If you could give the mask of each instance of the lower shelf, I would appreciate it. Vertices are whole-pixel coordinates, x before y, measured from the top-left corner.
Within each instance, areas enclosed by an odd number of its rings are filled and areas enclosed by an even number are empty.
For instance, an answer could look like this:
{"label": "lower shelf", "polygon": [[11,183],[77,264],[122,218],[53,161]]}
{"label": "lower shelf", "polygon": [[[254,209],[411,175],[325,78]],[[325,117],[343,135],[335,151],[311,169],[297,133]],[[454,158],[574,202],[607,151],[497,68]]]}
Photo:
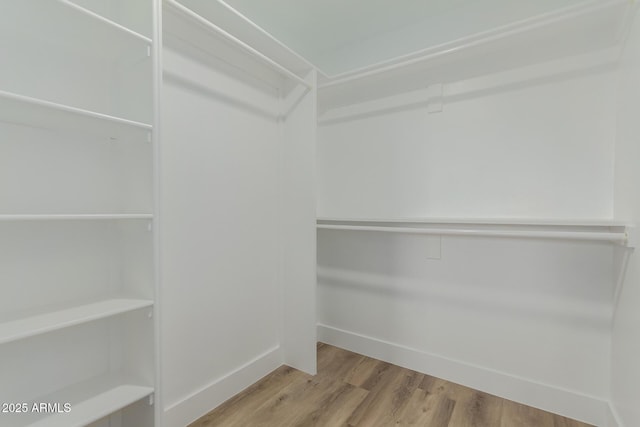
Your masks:
{"label": "lower shelf", "polygon": [[[120,410],[131,404],[151,395],[155,391],[152,387],[137,385],[124,379],[115,377],[102,377],[77,384],[44,397],[32,402],[26,402],[27,413],[0,414],[0,425],[9,425],[19,427],[82,427]],[[5,418],[8,423],[3,422]]]}

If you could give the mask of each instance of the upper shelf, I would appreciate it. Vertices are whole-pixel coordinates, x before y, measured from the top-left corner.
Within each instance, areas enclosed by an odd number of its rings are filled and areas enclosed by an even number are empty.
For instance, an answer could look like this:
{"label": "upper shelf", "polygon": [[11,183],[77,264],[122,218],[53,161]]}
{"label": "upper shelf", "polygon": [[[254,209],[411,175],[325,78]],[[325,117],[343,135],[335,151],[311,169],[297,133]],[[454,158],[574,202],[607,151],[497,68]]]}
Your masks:
{"label": "upper shelf", "polygon": [[153,129],[150,124],[133,121],[104,114],[7,92],[0,90],[0,121],[22,124],[50,129],[86,133],[93,135],[109,137],[115,139],[126,137],[147,142],[149,133]]}
{"label": "upper shelf", "polygon": [[99,1],[93,0],[67,0],[67,2],[94,13],[125,28],[148,38],[152,38],[154,19],[154,1],[142,0],[103,0]]}
{"label": "upper shelf", "polygon": [[309,89],[312,85],[301,76],[244,41],[214,23],[206,17],[211,15],[218,18],[217,14],[203,13],[210,10],[196,12],[182,3],[193,3],[191,2],[179,2],[175,0],[165,0],[164,3],[166,12],[163,17],[163,27],[166,34],[170,36],[165,42],[171,43],[171,36],[195,46],[200,51],[204,51],[238,67],[263,80],[275,87],[280,87],[283,79],[299,84]]}
{"label": "upper shelf", "polygon": [[621,0],[597,0],[566,8],[432,47],[397,59],[330,78],[326,78],[319,83],[319,103],[325,109],[378,98],[398,93],[422,89],[429,85],[459,81],[497,72],[619,46],[624,36],[625,23],[633,7],[632,2]]}
{"label": "upper shelf", "polygon": [[314,66],[301,56],[228,4],[225,0],[179,0],[179,2],[193,11],[204,17],[215,17],[216,22],[222,29],[238,38],[289,70],[300,76],[306,75]]}
{"label": "upper shelf", "polygon": [[32,0],[4,2],[0,16],[0,33],[11,34],[13,39],[17,37],[26,37],[44,41],[51,44],[92,56],[105,57],[112,59],[122,57],[124,52],[137,51],[139,56],[146,56],[149,52],[148,46],[152,43],[151,39],[67,0],[50,0],[46,1]]}

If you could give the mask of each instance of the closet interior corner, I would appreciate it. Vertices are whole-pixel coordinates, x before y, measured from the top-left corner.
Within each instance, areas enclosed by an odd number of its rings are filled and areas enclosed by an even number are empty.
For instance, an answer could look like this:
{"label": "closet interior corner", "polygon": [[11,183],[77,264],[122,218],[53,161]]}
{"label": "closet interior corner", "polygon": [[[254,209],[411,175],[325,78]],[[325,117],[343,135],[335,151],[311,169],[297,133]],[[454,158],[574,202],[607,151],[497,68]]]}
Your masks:
{"label": "closet interior corner", "polygon": [[285,365],[308,375],[317,375],[319,342],[598,427],[640,426],[638,348],[640,288],[636,224],[640,221],[639,174],[640,23],[638,2],[623,0],[468,1],[324,2],[237,0],[4,0],[0,14],[0,398],[0,426],[180,427],[190,424]]}

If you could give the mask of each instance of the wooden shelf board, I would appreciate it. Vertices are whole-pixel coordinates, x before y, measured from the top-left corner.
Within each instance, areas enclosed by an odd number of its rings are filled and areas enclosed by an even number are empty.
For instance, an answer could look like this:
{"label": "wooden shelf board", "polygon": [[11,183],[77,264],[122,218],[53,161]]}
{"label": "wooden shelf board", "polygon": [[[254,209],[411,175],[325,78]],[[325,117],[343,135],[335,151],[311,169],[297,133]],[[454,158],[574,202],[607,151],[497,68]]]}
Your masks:
{"label": "wooden shelf board", "polygon": [[90,397],[83,401],[72,405],[70,413],[60,414],[54,414],[29,425],[31,427],[82,427],[97,420],[115,412],[153,393],[154,388],[135,385],[118,385],[105,391]]}
{"label": "wooden shelf board", "polygon": [[[164,28],[166,32],[165,43],[171,44],[173,39],[176,39],[196,47],[198,53],[205,52],[226,62],[275,88],[281,87],[283,79],[299,84],[310,89],[311,85],[300,76],[274,60],[252,46],[186,6],[181,1],[171,0],[166,0],[164,4],[166,12],[163,17]],[[182,47],[183,53],[192,51]]]}
{"label": "wooden shelf board", "polygon": [[630,247],[635,247],[636,243],[634,237],[630,235],[628,225],[617,221],[597,220],[531,219],[493,219],[489,218],[477,219],[445,218],[367,219],[351,219],[323,218],[317,220],[317,230],[376,232],[446,236],[487,237],[541,239],[576,240],[589,241],[601,241],[620,244]]}
{"label": "wooden shelf board", "polygon": [[180,0],[181,4],[204,16],[214,16],[221,27],[225,30],[251,45],[264,54],[298,75],[303,76],[316,67],[296,52],[274,37],[250,19],[245,16],[224,0],[213,1],[205,0]]}
{"label": "wooden shelf board", "polygon": [[12,93],[0,90],[0,121],[14,123],[55,130],[72,131],[107,137],[114,139],[120,139],[125,137],[148,141],[148,135],[152,128],[150,124],[130,120],[96,112]]}
{"label": "wooden shelf board", "polygon": [[152,44],[152,39],[120,24],[83,7],[76,4],[72,1],[66,0],[57,0],[63,5],[73,10],[77,13],[86,16],[87,20],[92,20],[97,25],[103,25],[115,32],[119,32],[124,35],[147,44]]}
{"label": "wooden shelf board", "polygon": [[143,57],[148,56],[148,46],[153,42],[149,38],[73,3],[67,0],[54,0],[46,1],[22,0],[3,5],[3,12],[0,16],[0,29],[4,28],[10,35],[44,41],[49,44],[96,57],[111,59],[120,58],[124,55],[131,56],[130,52],[135,52],[136,56]]}
{"label": "wooden shelf board", "polygon": [[143,213],[141,214],[0,214],[0,222],[5,221],[57,221],[80,220],[86,221],[97,220],[135,220],[144,219],[149,220],[153,219],[153,214]]}
{"label": "wooden shelf board", "polygon": [[0,323],[0,344],[6,343],[38,335],[112,316],[147,307],[153,306],[153,301],[142,299],[118,298],[111,298],[89,303],[69,306],[64,308],[36,313],[32,313],[28,316],[8,319]]}
{"label": "wooden shelf board", "polygon": [[[154,393],[154,389],[148,386],[137,384],[137,382],[117,375],[109,375],[90,379],[81,383],[75,384],[45,396],[26,402],[29,406],[29,412],[22,414],[3,414],[15,427],[82,427],[120,410],[129,405]],[[31,411],[33,403],[49,403],[70,404],[70,411],[65,413],[63,406],[60,413],[39,413]]]}
{"label": "wooden shelf board", "polygon": [[513,69],[619,46],[621,41],[619,35],[626,16],[634,9],[624,0],[603,0],[586,2],[527,19],[485,32],[471,35],[389,61],[326,78],[318,86],[319,103],[324,111],[381,98],[395,94],[419,90],[434,84],[445,84],[487,75],[509,69]]}

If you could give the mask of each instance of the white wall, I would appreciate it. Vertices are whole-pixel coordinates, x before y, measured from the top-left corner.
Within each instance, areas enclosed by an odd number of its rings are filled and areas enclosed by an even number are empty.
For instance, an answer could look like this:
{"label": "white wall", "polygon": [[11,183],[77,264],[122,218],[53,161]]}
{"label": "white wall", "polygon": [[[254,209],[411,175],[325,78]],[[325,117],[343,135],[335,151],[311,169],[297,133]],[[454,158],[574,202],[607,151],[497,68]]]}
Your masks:
{"label": "white wall", "polygon": [[440,259],[434,259],[432,237],[349,232],[323,231],[319,233],[318,276],[318,316],[320,340],[345,345],[355,351],[371,355],[538,407],[595,423],[603,419],[608,386],[611,277],[611,246],[603,244],[442,237]]}
{"label": "white wall", "polygon": [[316,72],[310,72],[306,79],[312,88],[290,82],[286,88],[282,76],[228,44],[190,36],[193,26],[172,17],[164,22],[163,44],[162,137],[160,154],[161,292],[161,326],[163,426],[186,426],[284,363],[313,374],[316,366],[315,266],[315,166]]}
{"label": "white wall", "polygon": [[[165,427],[186,425],[281,364],[278,335],[281,327],[281,252],[278,232],[280,145],[280,130],[275,117],[278,110],[277,93],[242,80],[242,73],[230,75],[201,61],[182,55],[168,47],[164,51],[164,86],[162,104],[161,197],[162,357],[163,398],[166,412]],[[252,105],[265,105],[263,112]]]}
{"label": "white wall", "polygon": [[318,154],[318,211],[320,217],[413,217],[417,216],[604,218],[612,216],[613,159],[612,155],[613,113],[610,103],[613,82],[611,72],[601,71],[572,78],[542,80],[533,85],[500,88],[475,96],[446,100],[443,113],[429,114],[422,108],[320,126]]}
{"label": "white wall", "polygon": [[[640,192],[638,188],[640,181],[640,124],[638,117],[640,94],[640,19],[637,12],[622,56],[619,75],[617,125],[615,176],[615,217],[636,224],[640,224]],[[613,333],[612,376],[612,396],[613,406],[621,426],[630,427],[640,425],[640,356],[640,289],[640,264],[637,251],[628,254],[629,262],[615,318]],[[617,259],[622,259],[626,255],[619,251],[616,255]]]}
{"label": "white wall", "polygon": [[[319,284],[318,297],[319,339],[587,422],[601,425],[605,420],[609,383],[613,248],[607,244],[535,240],[381,235],[361,232],[320,231],[318,241]],[[613,101],[614,73],[604,68],[485,91],[444,102],[444,112],[429,115],[423,106],[320,126],[319,138],[319,216],[345,218],[440,217],[611,218],[613,210]]]}

